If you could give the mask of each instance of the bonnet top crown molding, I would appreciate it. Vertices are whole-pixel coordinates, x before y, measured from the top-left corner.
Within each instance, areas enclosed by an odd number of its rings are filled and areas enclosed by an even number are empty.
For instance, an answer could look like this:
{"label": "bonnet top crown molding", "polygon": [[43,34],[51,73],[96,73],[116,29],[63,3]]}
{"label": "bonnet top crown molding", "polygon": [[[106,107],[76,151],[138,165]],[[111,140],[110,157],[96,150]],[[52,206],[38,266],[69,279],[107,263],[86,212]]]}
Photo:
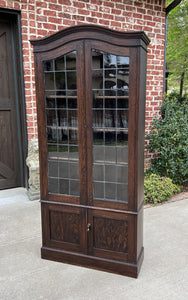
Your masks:
{"label": "bonnet top crown molding", "polygon": [[84,25],[79,25],[68,27],[57,32],[51,35],[38,39],[32,40],[30,41],[34,48],[34,53],[41,52],[45,52],[57,48],[70,42],[83,39],[98,40],[105,41],[111,43],[113,35],[113,43],[118,46],[136,47],[139,46],[143,47],[146,51],[146,47],[150,42],[150,40],[144,32],[145,31],[128,32],[118,31],[104,27],[96,25],[88,24],[82,24]]}

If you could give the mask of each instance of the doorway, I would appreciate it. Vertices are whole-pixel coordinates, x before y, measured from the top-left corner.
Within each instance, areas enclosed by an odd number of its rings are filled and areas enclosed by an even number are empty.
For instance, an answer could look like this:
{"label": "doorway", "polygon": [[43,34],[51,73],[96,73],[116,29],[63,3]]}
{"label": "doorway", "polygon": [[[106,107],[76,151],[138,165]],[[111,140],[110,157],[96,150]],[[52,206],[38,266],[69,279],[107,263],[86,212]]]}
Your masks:
{"label": "doorway", "polygon": [[23,77],[21,54],[21,39],[20,30],[19,13],[12,13],[6,10],[0,10],[0,190],[3,189],[25,186],[26,174],[25,160],[26,154],[26,135],[25,108],[23,82]]}

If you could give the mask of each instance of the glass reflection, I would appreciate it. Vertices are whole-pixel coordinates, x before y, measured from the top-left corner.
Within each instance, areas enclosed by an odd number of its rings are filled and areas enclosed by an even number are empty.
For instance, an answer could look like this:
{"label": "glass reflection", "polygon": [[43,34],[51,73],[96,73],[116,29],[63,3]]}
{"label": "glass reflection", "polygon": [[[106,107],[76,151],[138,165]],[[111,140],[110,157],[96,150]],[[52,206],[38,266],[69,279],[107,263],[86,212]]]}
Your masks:
{"label": "glass reflection", "polygon": [[66,89],[65,88],[65,73],[63,72],[58,72],[56,73],[55,74],[56,90]]}
{"label": "glass reflection", "polygon": [[66,55],[66,69],[69,70],[76,70],[76,51],[74,51]]}
{"label": "glass reflection", "polygon": [[128,167],[127,169],[128,159],[128,120],[129,98],[129,57],[119,56],[92,49],[92,78],[93,100],[92,104],[93,110],[93,179],[93,188],[94,198],[113,201],[127,201],[127,197]]}
{"label": "glass reflection", "polygon": [[55,70],[60,71],[58,70],[63,71],[65,69],[64,56],[62,57],[60,57],[55,60]]}
{"label": "glass reflection", "polygon": [[53,90],[55,89],[54,80],[54,73],[52,72],[47,72],[49,73],[45,73],[45,90]]}
{"label": "glass reflection", "polygon": [[46,117],[46,122],[47,128],[46,130],[48,147],[48,192],[53,193],[62,194],[75,196],[79,196],[79,179],[78,128],[77,103],[77,99],[76,64],[76,52],[74,51],[53,60],[43,62],[44,72],[45,95]]}

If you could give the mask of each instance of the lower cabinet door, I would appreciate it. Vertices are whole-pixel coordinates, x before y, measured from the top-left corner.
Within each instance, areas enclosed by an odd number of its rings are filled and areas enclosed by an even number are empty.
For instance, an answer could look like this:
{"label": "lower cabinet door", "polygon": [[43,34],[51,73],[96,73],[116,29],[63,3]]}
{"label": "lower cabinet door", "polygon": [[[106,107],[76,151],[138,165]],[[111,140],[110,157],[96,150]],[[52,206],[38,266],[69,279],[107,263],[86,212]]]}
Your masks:
{"label": "lower cabinet door", "polygon": [[42,221],[43,243],[43,247],[66,251],[86,253],[87,252],[86,235],[86,210],[82,208],[63,205],[42,203]]}
{"label": "lower cabinet door", "polygon": [[90,230],[89,229],[88,233],[89,253],[90,255],[107,259],[116,260],[124,262],[128,262],[128,247],[129,249],[128,240],[129,223],[128,216],[122,213],[113,212],[88,209],[88,222]]}

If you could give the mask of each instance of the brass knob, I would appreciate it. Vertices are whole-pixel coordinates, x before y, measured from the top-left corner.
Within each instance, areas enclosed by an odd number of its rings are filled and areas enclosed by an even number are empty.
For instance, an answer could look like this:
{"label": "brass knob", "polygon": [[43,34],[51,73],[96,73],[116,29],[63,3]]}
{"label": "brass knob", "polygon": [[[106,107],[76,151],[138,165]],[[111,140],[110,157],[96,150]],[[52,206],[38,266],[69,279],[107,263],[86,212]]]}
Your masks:
{"label": "brass knob", "polygon": [[87,225],[87,232],[89,232],[91,228],[91,224],[89,222]]}

